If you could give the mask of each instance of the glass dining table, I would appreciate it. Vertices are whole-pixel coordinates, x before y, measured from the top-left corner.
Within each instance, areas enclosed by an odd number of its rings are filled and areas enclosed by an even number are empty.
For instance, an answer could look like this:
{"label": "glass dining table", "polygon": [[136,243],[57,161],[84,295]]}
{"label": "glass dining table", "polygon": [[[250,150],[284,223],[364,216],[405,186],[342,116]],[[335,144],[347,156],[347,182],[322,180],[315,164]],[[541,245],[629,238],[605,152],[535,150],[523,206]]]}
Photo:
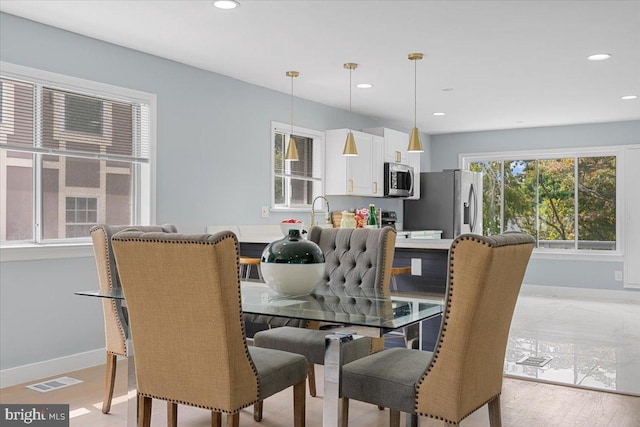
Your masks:
{"label": "glass dining table", "polygon": [[[257,315],[325,322],[343,326],[339,329],[327,330],[324,372],[323,427],[336,427],[341,425],[342,410],[340,396],[340,379],[342,363],[342,345],[351,340],[360,339],[364,336],[381,337],[387,332],[407,327],[438,316],[442,313],[442,302],[437,299],[414,297],[409,298],[392,295],[387,292],[357,288],[332,287],[326,284],[321,284],[309,295],[284,296],[273,291],[263,283],[243,281],[241,285],[242,312]],[[127,331],[128,341],[128,388],[129,392],[127,426],[136,426],[137,408],[135,367],[133,349],[127,319],[120,319]],[[75,292],[78,295],[114,299],[119,306],[126,307],[126,301],[121,288]]]}

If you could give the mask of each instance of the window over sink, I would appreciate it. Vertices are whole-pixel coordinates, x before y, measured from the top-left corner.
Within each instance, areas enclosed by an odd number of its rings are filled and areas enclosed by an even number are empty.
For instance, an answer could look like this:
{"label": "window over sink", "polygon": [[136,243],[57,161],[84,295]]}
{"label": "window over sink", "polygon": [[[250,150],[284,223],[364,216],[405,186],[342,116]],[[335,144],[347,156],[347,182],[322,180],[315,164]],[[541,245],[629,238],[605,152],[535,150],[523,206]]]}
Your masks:
{"label": "window over sink", "polygon": [[[310,210],[312,201],[316,196],[323,195],[324,190],[323,185],[324,161],[323,151],[324,143],[324,133],[320,131],[294,126],[293,135],[291,133],[291,124],[272,122],[271,132],[272,172],[272,186],[271,209],[276,210]],[[296,143],[299,159],[295,161],[285,161],[285,155],[289,139],[292,135]]]}

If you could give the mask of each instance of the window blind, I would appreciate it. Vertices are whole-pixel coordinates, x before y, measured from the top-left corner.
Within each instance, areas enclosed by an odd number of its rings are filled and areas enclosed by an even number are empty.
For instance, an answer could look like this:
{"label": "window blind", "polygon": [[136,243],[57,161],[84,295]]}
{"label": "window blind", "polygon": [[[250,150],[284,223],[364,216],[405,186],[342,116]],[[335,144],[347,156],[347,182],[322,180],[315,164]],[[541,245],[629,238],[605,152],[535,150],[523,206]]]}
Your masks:
{"label": "window blind", "polygon": [[37,153],[117,161],[148,163],[150,158],[149,105],[138,102],[128,102],[26,82],[5,78],[0,79],[2,91],[0,143],[7,149]]}

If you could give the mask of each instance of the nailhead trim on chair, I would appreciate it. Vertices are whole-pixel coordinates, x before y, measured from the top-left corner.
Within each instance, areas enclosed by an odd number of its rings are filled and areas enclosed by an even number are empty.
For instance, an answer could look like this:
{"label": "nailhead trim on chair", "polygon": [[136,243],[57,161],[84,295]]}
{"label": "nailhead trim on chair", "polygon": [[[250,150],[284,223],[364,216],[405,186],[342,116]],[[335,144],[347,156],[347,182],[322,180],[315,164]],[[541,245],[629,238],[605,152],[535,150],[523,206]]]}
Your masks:
{"label": "nailhead trim on chair", "polygon": [[[121,356],[126,356],[128,352],[127,349],[127,341],[126,336],[124,332],[124,328],[117,313],[116,301],[114,299],[110,299],[110,304],[113,311],[116,315],[115,317],[117,322],[120,335],[122,340],[124,344],[124,353],[115,352],[111,351],[107,351],[107,353],[114,354]],[[90,232],[92,233],[99,230],[103,231],[105,235],[105,251],[107,259],[107,264],[111,266],[111,262],[109,254],[109,237],[104,227],[98,227],[96,228],[92,228]],[[111,272],[111,268],[107,268],[107,271],[109,283],[109,287],[112,289],[114,288],[113,283]]]}
{"label": "nailhead trim on chair", "polygon": [[186,405],[190,406],[228,414],[234,414],[245,408],[250,406],[257,402],[257,401],[251,403],[238,408],[237,410],[232,411],[228,411],[223,409],[217,408],[201,405],[195,404],[191,402],[180,400],[171,399],[161,396],[137,392],[138,396],[142,396],[174,403]]}
{"label": "nailhead trim on chair", "polygon": [[[438,343],[432,359],[429,365],[423,374],[416,387],[416,399],[414,412],[420,416],[424,416],[444,421],[449,424],[458,424],[459,422],[454,421],[438,416],[418,411],[417,390],[420,386],[437,361],[444,339],[449,317],[449,312],[451,308],[451,301],[453,297],[454,283],[454,275],[453,264],[455,249],[458,243],[465,240],[477,241],[492,248],[502,246],[496,244],[490,237],[475,235],[461,235],[452,243],[449,254],[449,259],[448,286],[448,290],[446,302],[446,308],[443,314],[443,321]],[[464,419],[480,408],[501,395],[497,394],[462,417],[460,421]],[[529,242],[523,242],[522,244]]]}
{"label": "nailhead trim on chair", "polygon": [[[236,260],[239,260],[239,249],[237,237],[233,232],[219,232],[217,240],[207,241],[191,240],[185,239],[178,241],[174,241],[134,238],[117,238],[121,241],[133,241],[176,244],[193,243],[207,245],[213,245],[221,242],[229,238],[233,238],[236,255]],[[153,398],[210,410],[212,411],[233,414],[237,413],[241,409],[248,407],[260,401],[258,398],[240,407],[233,411],[227,411],[219,408],[215,408],[202,405],[198,405],[190,402],[170,399],[164,397],[152,395],[144,393],[138,393],[138,395]],[[259,397],[261,389],[260,378],[254,363],[249,353],[247,344],[245,338],[244,343],[245,354],[250,362],[252,370],[257,380],[257,397]],[[246,338],[245,324],[242,318],[241,293],[240,286],[238,287],[239,315],[242,333]],[[238,267],[236,271],[237,275],[236,280],[240,283],[240,271]]]}

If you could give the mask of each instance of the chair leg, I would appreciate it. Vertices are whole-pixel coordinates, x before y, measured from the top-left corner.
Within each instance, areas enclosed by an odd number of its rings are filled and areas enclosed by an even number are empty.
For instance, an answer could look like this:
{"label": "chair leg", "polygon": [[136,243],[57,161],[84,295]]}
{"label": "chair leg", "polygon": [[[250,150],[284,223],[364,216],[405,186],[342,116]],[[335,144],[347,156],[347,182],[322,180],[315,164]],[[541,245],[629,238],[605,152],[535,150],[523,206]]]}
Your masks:
{"label": "chair leg", "polygon": [[420,334],[420,324],[414,324],[407,327],[403,328],[403,332],[405,344],[405,347],[411,349],[420,349],[420,340],[419,342]]}
{"label": "chair leg", "polygon": [[294,413],[294,427],[305,427],[306,419],[306,390],[305,381],[303,380],[293,386]]}
{"label": "chair leg", "polygon": [[310,363],[307,366],[307,372],[309,388],[309,393],[311,397],[316,397],[316,390],[315,369],[315,365]]}
{"label": "chair leg", "polygon": [[[419,427],[419,416],[415,414],[406,413],[406,427]],[[446,423],[445,421],[445,425],[449,425]]]}
{"label": "chair leg", "polygon": [[177,417],[178,407],[177,403],[169,402],[167,402],[167,426],[170,427],[177,427]]}
{"label": "chair leg", "polygon": [[400,411],[392,409],[390,409],[390,413],[389,420],[390,420],[389,425],[391,427],[400,427]]}
{"label": "chair leg", "polygon": [[102,411],[105,415],[110,412],[111,403],[113,395],[116,372],[117,364],[117,356],[114,354],[107,353],[106,375],[105,386],[105,390],[103,402]]}
{"label": "chair leg", "polygon": [[256,422],[260,422],[262,420],[263,414],[263,401],[257,401],[253,406],[253,417]]}
{"label": "chair leg", "polygon": [[227,421],[226,426],[229,427],[239,427],[239,412],[237,413],[231,414],[227,414]]}
{"label": "chair leg", "polygon": [[500,395],[496,397],[488,403],[489,419],[491,427],[501,427],[501,414]]}
{"label": "chair leg", "polygon": [[138,418],[138,427],[150,427],[151,425],[152,398],[143,396],[138,396],[139,409]]}
{"label": "chair leg", "polygon": [[219,412],[212,411],[211,416],[211,426],[214,427],[221,427],[222,414]]}
{"label": "chair leg", "polygon": [[349,399],[347,398],[341,398],[342,402],[342,407],[341,426],[339,427],[348,427],[348,423],[349,405]]}

